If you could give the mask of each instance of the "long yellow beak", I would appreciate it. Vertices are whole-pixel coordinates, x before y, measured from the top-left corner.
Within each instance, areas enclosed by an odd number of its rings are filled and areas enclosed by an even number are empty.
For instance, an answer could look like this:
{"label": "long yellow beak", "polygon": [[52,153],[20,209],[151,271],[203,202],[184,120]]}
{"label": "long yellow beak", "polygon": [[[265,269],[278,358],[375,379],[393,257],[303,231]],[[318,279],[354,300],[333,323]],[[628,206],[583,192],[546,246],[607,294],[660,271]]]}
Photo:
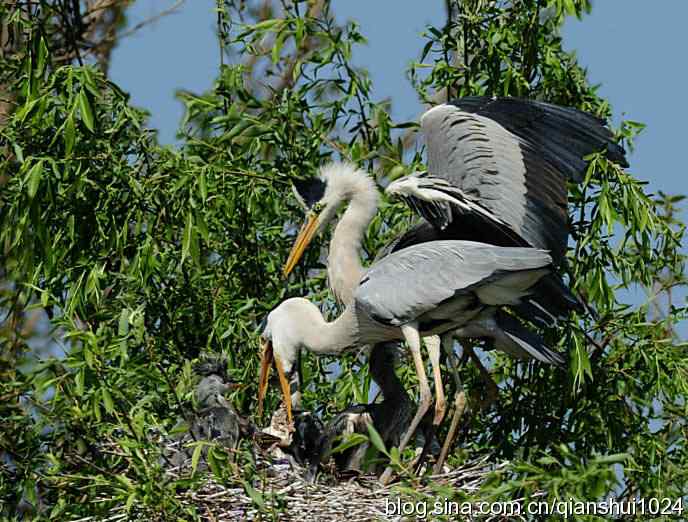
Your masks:
{"label": "long yellow beak", "polygon": [[288,423],[290,427],[293,425],[292,406],[291,400],[290,387],[285,375],[281,362],[274,354],[272,343],[269,341],[261,341],[262,348],[261,365],[260,371],[258,395],[258,416],[262,416],[263,404],[267,389],[269,375],[273,360],[277,369],[279,379],[285,405],[286,406]]}
{"label": "long yellow beak", "polygon": [[261,340],[261,346],[262,350],[261,355],[261,362],[259,379],[258,398],[258,416],[262,416],[263,404],[267,389],[269,375],[273,360],[274,357],[272,343],[269,341]]}
{"label": "long yellow beak", "polygon": [[291,398],[290,388],[289,383],[286,378],[281,362],[279,358],[275,357],[275,365],[277,370],[284,401],[287,413],[287,417],[289,429],[293,427],[292,407]]}
{"label": "long yellow beak", "polygon": [[312,240],[317,229],[318,215],[314,213],[309,213],[306,221],[300,230],[288,258],[283,270],[283,274],[285,277],[289,275],[301,258],[306,248]]}

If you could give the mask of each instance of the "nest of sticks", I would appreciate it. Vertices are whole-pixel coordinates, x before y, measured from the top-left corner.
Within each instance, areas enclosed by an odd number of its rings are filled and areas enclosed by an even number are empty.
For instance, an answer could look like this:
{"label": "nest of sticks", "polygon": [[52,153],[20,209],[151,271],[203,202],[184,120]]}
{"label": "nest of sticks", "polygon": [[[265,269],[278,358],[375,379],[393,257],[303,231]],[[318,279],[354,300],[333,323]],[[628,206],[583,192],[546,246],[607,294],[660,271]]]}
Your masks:
{"label": "nest of sticks", "polygon": [[[239,520],[319,521],[324,520],[354,522],[376,520],[405,520],[416,517],[390,513],[390,505],[398,502],[434,504],[446,500],[438,492],[461,492],[463,496],[475,494],[491,473],[502,470],[508,463],[496,464],[484,456],[445,473],[415,479],[410,485],[413,490],[395,485],[382,486],[375,475],[338,473],[334,466],[322,471],[314,483],[306,479],[307,471],[278,448],[280,437],[269,431],[262,431],[240,417],[222,395],[228,386],[220,363],[207,362],[196,369],[203,378],[195,390],[200,409],[190,417],[186,431],[170,439],[160,438],[161,462],[170,481],[184,481],[194,477],[193,485],[179,489],[175,495],[179,504],[193,508],[204,522],[233,522]],[[204,440],[231,453],[238,454],[236,447],[240,439],[244,439],[252,456],[250,466],[256,470],[248,479],[237,461],[232,464],[232,475],[219,481],[206,464],[207,450],[204,446],[197,463],[193,463],[194,443]],[[109,513],[75,519],[70,522],[164,521],[155,510],[134,504],[129,509],[123,504],[110,509]],[[279,409],[273,417],[270,428],[279,433]]]}
{"label": "nest of sticks", "polygon": [[[425,502],[431,505],[437,500],[444,501],[437,493],[439,488],[458,490],[467,495],[477,492],[489,474],[504,467],[505,463],[497,465],[484,458],[470,462],[458,468],[439,475],[427,476],[413,485],[415,493],[412,498],[394,484],[383,487],[374,475],[361,475],[341,481],[329,474],[321,474],[315,484],[304,479],[304,470],[284,460],[276,460],[260,457],[256,463],[257,471],[250,485],[238,478],[233,485],[231,480],[223,484],[217,481],[209,471],[199,487],[179,492],[178,499],[181,504],[194,507],[204,522],[232,522],[240,520],[325,521],[365,522],[375,520],[401,521],[410,517],[389,513],[388,506],[399,499],[403,502]],[[105,516],[81,518],[70,522],[115,522],[135,520],[157,520],[154,513],[145,513],[134,507],[128,513],[124,506],[118,506]],[[172,479],[188,477],[191,466],[191,461],[167,471]]]}

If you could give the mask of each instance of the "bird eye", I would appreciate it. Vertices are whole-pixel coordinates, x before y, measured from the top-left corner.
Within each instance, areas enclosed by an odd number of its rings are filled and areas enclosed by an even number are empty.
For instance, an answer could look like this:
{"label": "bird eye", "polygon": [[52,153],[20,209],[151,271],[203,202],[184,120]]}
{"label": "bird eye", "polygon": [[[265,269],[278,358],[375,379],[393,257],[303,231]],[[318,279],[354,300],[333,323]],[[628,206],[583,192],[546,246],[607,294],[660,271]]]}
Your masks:
{"label": "bird eye", "polygon": [[317,202],[313,207],[313,211],[316,213],[320,213],[323,209],[324,208],[324,204],[321,202]]}

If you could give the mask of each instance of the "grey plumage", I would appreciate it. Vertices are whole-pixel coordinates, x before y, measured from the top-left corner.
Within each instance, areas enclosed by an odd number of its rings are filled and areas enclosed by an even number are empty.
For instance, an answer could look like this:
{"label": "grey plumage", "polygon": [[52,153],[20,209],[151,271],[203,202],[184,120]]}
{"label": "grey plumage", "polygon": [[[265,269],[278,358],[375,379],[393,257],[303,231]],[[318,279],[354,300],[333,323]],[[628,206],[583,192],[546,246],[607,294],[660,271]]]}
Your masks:
{"label": "grey plumage", "polygon": [[[565,235],[567,215],[566,202],[566,187],[562,175],[548,162],[543,160],[529,143],[522,140],[491,119],[475,114],[468,114],[451,105],[444,105],[427,112],[422,119],[422,127],[426,137],[429,175],[421,178],[422,183],[466,203],[467,208],[444,202],[447,217],[439,221],[426,211],[422,216],[444,229],[455,219],[466,214],[480,214],[479,209],[485,209],[485,221],[492,221],[491,226],[505,224],[531,245],[550,249],[558,259],[563,253],[560,246]],[[421,210],[433,204],[419,204]]]}
{"label": "grey plumage", "polygon": [[[537,101],[508,98],[468,97],[435,107],[422,115],[421,124],[427,142],[428,173],[394,181],[386,190],[403,198],[412,209],[428,220],[413,227],[383,250],[385,254],[422,242],[450,239],[479,241],[501,246],[528,246],[548,250],[557,266],[562,264],[568,241],[567,180],[580,181],[587,164],[583,158],[594,151],[606,151],[608,158],[625,166],[624,150],[617,144],[602,120],[584,112]],[[558,275],[554,273],[545,277],[534,287],[532,296],[514,308],[518,316],[539,326],[550,326],[573,310],[581,311],[585,308]]]}
{"label": "grey plumage", "polygon": [[[394,253],[377,262],[367,271],[354,295],[356,304],[371,317],[381,323],[397,326],[413,320],[437,321],[448,320],[458,312],[467,311],[481,305],[504,304],[516,303],[538,279],[542,277],[548,270],[533,274],[528,272],[545,268],[552,263],[550,256],[544,251],[526,248],[506,248],[465,241],[435,241],[409,247]],[[448,312],[445,317],[442,313],[443,308]]]}
{"label": "grey plumage", "polygon": [[460,337],[477,337],[489,340],[488,345],[491,344],[512,356],[519,359],[533,359],[560,367],[565,365],[565,358],[560,354],[553,351],[546,345],[541,337],[524,327],[517,319],[501,309],[490,308],[485,310],[466,325],[457,329],[454,334]]}
{"label": "grey plumage", "polygon": [[[583,308],[579,300],[562,280],[558,273],[552,272],[541,279],[532,289],[532,294],[521,303],[513,307],[518,316],[531,323],[541,326],[553,326],[557,320],[567,316],[571,310],[583,311]],[[444,240],[459,240],[478,241],[489,237],[491,244],[498,246],[528,246],[526,242],[521,239],[513,240],[507,236],[491,235],[483,229],[481,234],[480,228],[468,226],[459,226],[442,229],[437,228],[427,221],[420,221],[392,240],[379,250],[375,258],[376,262],[393,253],[413,245]],[[466,221],[471,222],[470,218]]]}
{"label": "grey plumage", "polygon": [[[226,368],[226,361],[216,357],[207,357],[194,367],[194,371],[203,377],[194,389],[194,396],[197,408],[188,418],[181,420],[173,430],[176,434],[166,447],[164,453],[168,462],[175,466],[182,466],[189,463],[194,449],[191,443],[197,441],[210,441],[226,448],[234,448],[241,437],[252,433],[254,428],[250,421],[240,416],[230,402],[224,397],[225,393],[237,386],[229,381]],[[207,447],[203,447],[202,454],[204,458],[199,465],[199,469],[205,469],[205,457],[207,453]]]}
{"label": "grey plumage", "polygon": [[533,358],[545,363],[560,366],[564,366],[565,360],[562,355],[551,350],[544,342],[542,338],[526,328],[516,319],[502,310],[497,310],[495,314],[495,321],[502,333],[502,338],[501,343],[502,349],[510,343],[516,351],[520,350],[522,354],[521,358]]}
{"label": "grey plumage", "polygon": [[509,131],[529,141],[539,148],[551,164],[574,182],[580,182],[587,163],[583,158],[592,152],[605,151],[608,158],[624,167],[628,167],[624,149],[615,142],[613,134],[605,126],[605,120],[588,113],[569,107],[564,107],[541,101],[504,97],[498,98],[482,96],[474,96],[458,99],[451,102],[465,112],[478,114],[492,119]]}
{"label": "grey plumage", "polygon": [[[397,180],[387,190],[406,199],[412,208],[439,229],[455,226],[462,229],[474,229],[482,241],[502,245],[532,246],[549,250],[555,263],[559,264],[565,252],[568,232],[566,179],[579,182],[588,163],[582,158],[596,151],[605,150],[610,159],[626,165],[623,149],[613,141],[613,136],[600,119],[577,110],[536,101],[508,98],[469,97],[438,106],[426,112],[421,119],[421,126],[426,138],[428,158],[428,174]],[[451,237],[457,239],[479,239],[471,237]]]}

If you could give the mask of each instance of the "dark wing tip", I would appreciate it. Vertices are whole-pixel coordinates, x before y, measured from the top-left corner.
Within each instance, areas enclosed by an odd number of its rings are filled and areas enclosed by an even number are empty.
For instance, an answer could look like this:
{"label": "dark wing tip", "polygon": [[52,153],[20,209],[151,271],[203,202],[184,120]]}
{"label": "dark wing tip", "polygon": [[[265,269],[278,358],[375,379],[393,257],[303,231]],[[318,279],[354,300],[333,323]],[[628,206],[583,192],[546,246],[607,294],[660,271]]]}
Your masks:
{"label": "dark wing tip", "polygon": [[576,108],[562,106],[538,100],[510,97],[471,96],[452,100],[449,103],[464,111],[481,115],[493,119],[508,130],[529,141],[542,147],[548,152],[555,164],[569,173],[575,180],[579,181],[583,178],[574,174],[573,170],[583,170],[582,157],[600,150],[605,151],[607,158],[625,168],[629,166],[624,148],[616,142],[606,119]]}

